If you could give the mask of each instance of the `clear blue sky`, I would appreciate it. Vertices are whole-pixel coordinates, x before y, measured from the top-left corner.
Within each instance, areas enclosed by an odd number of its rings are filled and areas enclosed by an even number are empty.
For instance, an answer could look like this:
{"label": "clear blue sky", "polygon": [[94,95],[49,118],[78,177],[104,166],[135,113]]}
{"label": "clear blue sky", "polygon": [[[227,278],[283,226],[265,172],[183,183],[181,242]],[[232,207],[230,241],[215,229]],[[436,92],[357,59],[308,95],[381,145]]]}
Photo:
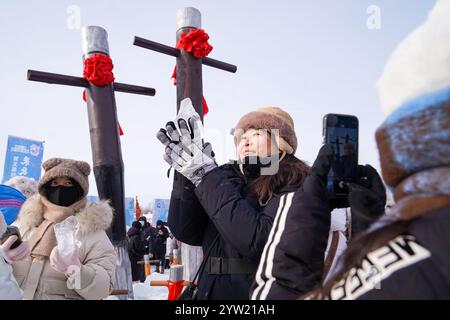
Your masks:
{"label": "clear blue sky", "polygon": [[[125,171],[126,196],[140,195],[145,203],[156,197],[165,198],[170,197],[171,181],[166,178],[167,166],[162,158],[162,148],[155,138],[155,132],[175,115],[176,93],[170,79],[175,62],[174,58],[133,46],[132,42],[135,35],[174,46],[176,29],[175,14],[179,7],[194,6],[202,12],[202,26],[210,36],[210,42],[214,47],[210,57],[236,64],[239,72],[233,74],[207,67],[203,68],[204,94],[211,110],[204,120],[220,163],[233,157],[232,137],[226,134],[243,114],[261,106],[273,105],[281,107],[294,117],[299,142],[298,157],[312,163],[321,143],[322,116],[327,113],[355,114],[360,120],[360,162],[380,167],[373,133],[383,120],[374,85],[395,45],[424,20],[436,0],[363,0],[221,1],[92,1],[77,0],[69,1],[21,1],[0,1],[0,28],[2,32],[0,68],[0,84],[2,91],[0,98],[0,170],[3,166],[8,134],[45,141],[44,159],[56,156],[92,161],[86,108],[80,88],[66,87],[26,81],[26,70],[31,69],[75,75],[82,75],[80,30],[67,27],[74,15],[67,11],[73,5],[80,9],[80,25],[100,25],[108,31],[110,51],[115,67],[114,71],[117,81],[155,87],[157,91],[155,98],[116,93],[119,121],[125,133],[121,140]],[[369,15],[366,11],[371,4],[381,9],[381,30],[371,30],[365,25]],[[91,194],[96,194],[95,181],[91,175]]]}

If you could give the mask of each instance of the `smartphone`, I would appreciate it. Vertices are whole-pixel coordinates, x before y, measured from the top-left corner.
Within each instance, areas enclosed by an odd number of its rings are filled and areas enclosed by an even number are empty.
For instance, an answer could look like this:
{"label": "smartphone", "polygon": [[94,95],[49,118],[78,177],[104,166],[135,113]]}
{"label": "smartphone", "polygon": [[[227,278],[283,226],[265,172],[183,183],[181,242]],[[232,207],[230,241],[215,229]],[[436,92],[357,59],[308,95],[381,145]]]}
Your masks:
{"label": "smartphone", "polygon": [[358,118],[352,115],[328,114],[323,117],[323,139],[324,143],[333,145],[334,155],[330,171],[327,180],[327,190],[329,197],[333,199],[348,197],[348,189],[345,182],[354,182],[357,177],[358,155]]}
{"label": "smartphone", "polygon": [[10,236],[15,235],[19,238],[14,242],[10,248],[13,249],[17,248],[22,242],[22,241],[19,229],[17,227],[13,226],[7,226],[7,229],[3,235],[0,240],[0,244],[3,244]]}

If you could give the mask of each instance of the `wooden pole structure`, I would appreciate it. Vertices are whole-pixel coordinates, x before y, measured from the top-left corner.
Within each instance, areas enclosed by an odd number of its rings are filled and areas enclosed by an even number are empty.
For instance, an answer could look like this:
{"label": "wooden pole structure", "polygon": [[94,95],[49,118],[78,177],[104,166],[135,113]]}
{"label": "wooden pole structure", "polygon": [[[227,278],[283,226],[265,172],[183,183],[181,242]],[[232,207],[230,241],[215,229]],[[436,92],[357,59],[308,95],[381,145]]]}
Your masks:
{"label": "wooden pole structure", "polygon": [[144,272],[146,279],[150,274],[151,276],[151,271],[150,258],[148,254],[147,254],[145,255],[144,256]]}
{"label": "wooden pole structure", "polygon": [[[176,82],[177,98],[176,109],[178,114],[180,106],[180,102],[188,96],[191,100],[194,108],[203,122],[203,115],[202,66],[203,64],[226,71],[234,73],[237,71],[237,67],[231,64],[205,57],[203,58],[195,58],[191,53],[149,40],[139,37],[135,37],[133,44],[137,46],[168,55],[176,58]],[[187,33],[191,29],[201,29],[201,15],[200,11],[192,7],[179,8],[176,14],[177,29],[176,34],[177,43],[183,33]],[[201,255],[201,248],[184,244],[182,248],[182,255],[187,258],[183,259],[185,278],[189,280],[193,278],[201,262],[197,257]],[[184,180],[178,172],[174,172],[174,184],[183,184]],[[173,209],[169,208],[169,217]],[[184,188],[184,184],[178,188]]]}
{"label": "wooden pole structure", "polygon": [[[161,280],[156,280],[154,281],[150,281],[150,286],[164,286],[169,287],[170,283],[166,280],[167,281]],[[186,286],[190,284],[191,283],[190,281],[186,281],[184,280],[182,284],[182,286]]]}
{"label": "wooden pole structure", "polygon": [[[114,82],[102,87],[97,87],[84,78],[32,70],[28,70],[27,75],[28,80],[48,83],[86,88],[86,94],[92,155],[93,159],[93,170],[100,199],[108,199],[115,213],[112,228],[107,232],[116,250],[117,258],[114,282],[114,290],[133,299],[133,292],[131,276],[131,267],[128,255],[125,222],[124,185],[123,165],[118,127],[116,106],[114,92],[116,91],[151,96],[155,95],[155,89],[151,88]],[[106,30],[97,26],[88,26],[81,29],[83,60],[97,53],[109,56],[109,50]]]}
{"label": "wooden pole structure", "polygon": [[[200,119],[203,121],[203,110],[202,71],[202,60],[194,57],[192,54],[183,50],[180,50],[180,54],[176,59],[176,75],[177,83],[176,87],[177,91],[177,114],[179,110],[181,99],[190,98],[196,112],[200,115]],[[195,8],[188,7],[186,8],[180,8],[177,12],[177,24],[176,41],[178,42],[182,34],[188,33],[190,29],[201,29],[201,13]]]}
{"label": "wooden pole structure", "polygon": [[[118,258],[114,284],[114,289],[128,288],[129,292],[132,292],[131,266],[128,255],[126,233],[125,213],[124,170],[118,126],[116,105],[114,93],[113,84],[98,87],[90,83],[86,91],[86,96],[93,162],[93,170],[100,199],[109,200],[115,212],[113,223],[108,233],[116,250]],[[81,29],[83,61],[97,52],[109,56],[109,48],[106,29],[96,26],[88,26]]]}
{"label": "wooden pole structure", "polygon": [[[168,55],[175,57],[179,57],[180,53],[180,50],[169,46],[152,41],[141,37],[135,36],[133,44],[137,46]],[[230,72],[235,73],[237,70],[237,66],[224,62],[207,57],[205,57],[200,60],[202,60],[202,64],[219,69]]]}
{"label": "wooden pole structure", "polygon": [[[109,199],[115,211],[115,220],[110,231],[113,242],[124,240],[126,236],[124,195],[123,166],[122,156],[119,133],[117,125],[117,114],[115,98],[112,84],[101,87],[100,88],[90,83],[86,91],[86,95],[93,161],[93,169],[96,181],[100,199]],[[109,56],[109,52],[106,29],[95,26],[89,26],[82,29],[83,61],[90,57],[97,52]]]}
{"label": "wooden pole structure", "polygon": [[[177,94],[177,114],[179,110],[181,101],[189,96],[195,109],[203,123],[203,109],[202,70],[202,60],[196,58],[191,54],[181,49],[180,54],[176,59],[176,76],[177,82],[176,86]],[[201,29],[201,14],[199,10],[191,7],[178,9],[176,16],[177,27],[176,36],[176,41],[178,42],[182,34],[189,32],[189,29]],[[193,270],[197,270],[200,266],[195,259],[185,261],[186,275],[189,275],[185,280],[193,280],[189,277]],[[200,247],[188,246],[186,249],[190,252],[197,254],[202,250]],[[173,184],[179,184],[182,180],[179,173],[175,171]]]}
{"label": "wooden pole structure", "polygon": [[[51,84],[67,85],[72,86],[87,88],[89,87],[89,81],[83,78],[79,77],[58,74],[39,71],[33,70],[27,70],[27,79],[31,81],[43,82]],[[114,91],[119,92],[129,93],[143,95],[154,96],[156,92],[155,88],[151,88],[115,82],[114,81],[113,86]]]}

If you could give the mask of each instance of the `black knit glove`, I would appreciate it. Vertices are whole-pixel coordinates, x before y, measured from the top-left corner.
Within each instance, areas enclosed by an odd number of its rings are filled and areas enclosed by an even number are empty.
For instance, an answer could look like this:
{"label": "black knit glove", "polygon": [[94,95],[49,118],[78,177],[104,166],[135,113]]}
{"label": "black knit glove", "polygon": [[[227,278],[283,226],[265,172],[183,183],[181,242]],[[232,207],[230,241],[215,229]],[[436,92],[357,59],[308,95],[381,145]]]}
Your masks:
{"label": "black knit glove", "polygon": [[376,170],[372,166],[368,165],[363,166],[359,164],[358,169],[358,174],[359,178],[357,183],[348,183],[347,185],[349,189],[349,205],[351,209],[352,219],[352,237],[365,230],[377,219],[384,214],[386,202],[386,190],[381,178]]}
{"label": "black knit glove", "polygon": [[302,190],[307,193],[315,195],[323,199],[323,201],[328,202],[326,189],[327,177],[330,170],[333,157],[333,147],[329,144],[324,144],[321,148],[315,161],[303,183]]}

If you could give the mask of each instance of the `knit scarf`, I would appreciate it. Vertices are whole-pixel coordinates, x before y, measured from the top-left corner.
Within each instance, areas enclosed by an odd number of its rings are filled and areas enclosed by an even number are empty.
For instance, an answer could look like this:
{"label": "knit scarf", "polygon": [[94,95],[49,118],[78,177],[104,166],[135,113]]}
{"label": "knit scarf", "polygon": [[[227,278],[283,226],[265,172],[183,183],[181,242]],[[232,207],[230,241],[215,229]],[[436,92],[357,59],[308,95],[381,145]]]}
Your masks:
{"label": "knit scarf", "polygon": [[40,257],[49,257],[52,250],[57,244],[56,237],[52,226],[56,223],[58,223],[73,215],[86,206],[87,202],[86,197],[68,207],[64,207],[56,205],[47,200],[45,197],[41,196],[41,201],[43,205],[43,217],[44,219],[32,234],[29,242],[31,253],[30,255],[35,258]]}
{"label": "knit scarf", "polygon": [[398,220],[411,220],[439,208],[450,205],[450,87],[422,96],[408,102],[393,112],[379,128],[376,133],[376,138],[379,149],[383,178],[394,193],[396,204],[386,215],[371,227],[371,231]]}

